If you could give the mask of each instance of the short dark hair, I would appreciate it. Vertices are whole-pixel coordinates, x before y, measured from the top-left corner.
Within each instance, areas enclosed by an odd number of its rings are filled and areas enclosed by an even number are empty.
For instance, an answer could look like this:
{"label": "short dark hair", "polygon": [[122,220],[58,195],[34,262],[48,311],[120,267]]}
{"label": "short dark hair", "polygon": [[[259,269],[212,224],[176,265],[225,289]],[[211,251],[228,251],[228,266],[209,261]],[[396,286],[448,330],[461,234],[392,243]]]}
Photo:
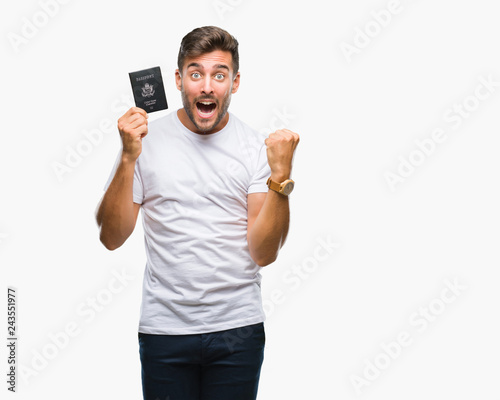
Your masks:
{"label": "short dark hair", "polygon": [[218,27],[212,26],[206,26],[195,29],[182,38],[178,56],[178,68],[181,73],[186,58],[192,58],[197,57],[203,54],[218,50],[231,52],[232,60],[233,73],[236,74],[239,69],[239,63],[238,42],[235,37],[234,37],[226,31]]}

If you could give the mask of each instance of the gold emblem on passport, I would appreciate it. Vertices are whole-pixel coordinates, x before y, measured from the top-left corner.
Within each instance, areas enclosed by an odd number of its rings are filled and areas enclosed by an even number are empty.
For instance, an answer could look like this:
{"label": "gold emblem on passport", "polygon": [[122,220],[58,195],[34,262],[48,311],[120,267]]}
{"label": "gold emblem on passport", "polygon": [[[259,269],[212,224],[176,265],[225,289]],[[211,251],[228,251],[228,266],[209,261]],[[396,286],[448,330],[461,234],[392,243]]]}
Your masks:
{"label": "gold emblem on passport", "polygon": [[142,86],[142,96],[145,97],[152,97],[155,93],[155,91],[153,86],[146,82],[144,86],[143,88]]}

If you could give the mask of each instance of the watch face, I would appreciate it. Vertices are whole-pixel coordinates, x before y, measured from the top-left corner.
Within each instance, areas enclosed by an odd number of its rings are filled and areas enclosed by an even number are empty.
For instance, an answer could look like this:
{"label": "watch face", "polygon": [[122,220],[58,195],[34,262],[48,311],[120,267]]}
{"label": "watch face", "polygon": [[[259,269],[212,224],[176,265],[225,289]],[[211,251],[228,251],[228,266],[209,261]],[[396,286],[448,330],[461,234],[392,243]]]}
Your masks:
{"label": "watch face", "polygon": [[293,191],[294,187],[294,183],[292,182],[288,182],[283,189],[283,193],[284,195],[288,195]]}

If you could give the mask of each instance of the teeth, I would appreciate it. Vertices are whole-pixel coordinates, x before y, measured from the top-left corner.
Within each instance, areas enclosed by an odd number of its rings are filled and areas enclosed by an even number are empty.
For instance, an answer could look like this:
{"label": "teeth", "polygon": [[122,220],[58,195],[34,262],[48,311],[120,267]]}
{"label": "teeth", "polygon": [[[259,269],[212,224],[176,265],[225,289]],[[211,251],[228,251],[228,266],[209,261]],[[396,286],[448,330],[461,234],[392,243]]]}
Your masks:
{"label": "teeth", "polygon": [[213,104],[213,102],[199,102],[204,105],[209,105]]}

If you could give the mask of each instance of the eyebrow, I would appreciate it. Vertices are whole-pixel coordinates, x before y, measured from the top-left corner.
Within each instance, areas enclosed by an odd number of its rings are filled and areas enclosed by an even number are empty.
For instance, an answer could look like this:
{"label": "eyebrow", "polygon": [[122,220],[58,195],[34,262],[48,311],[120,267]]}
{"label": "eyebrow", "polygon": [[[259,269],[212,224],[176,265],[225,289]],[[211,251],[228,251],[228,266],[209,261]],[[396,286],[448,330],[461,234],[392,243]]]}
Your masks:
{"label": "eyebrow", "polygon": [[216,66],[216,69],[225,69],[229,71],[230,70],[228,66],[223,64],[220,64]]}
{"label": "eyebrow", "polygon": [[[223,64],[219,64],[214,66],[216,70],[217,69],[225,69],[228,71],[230,71],[229,67],[227,65]],[[193,62],[188,65],[187,68],[188,70],[190,67],[194,67],[197,68],[202,69],[202,65],[201,65],[198,63]]]}

